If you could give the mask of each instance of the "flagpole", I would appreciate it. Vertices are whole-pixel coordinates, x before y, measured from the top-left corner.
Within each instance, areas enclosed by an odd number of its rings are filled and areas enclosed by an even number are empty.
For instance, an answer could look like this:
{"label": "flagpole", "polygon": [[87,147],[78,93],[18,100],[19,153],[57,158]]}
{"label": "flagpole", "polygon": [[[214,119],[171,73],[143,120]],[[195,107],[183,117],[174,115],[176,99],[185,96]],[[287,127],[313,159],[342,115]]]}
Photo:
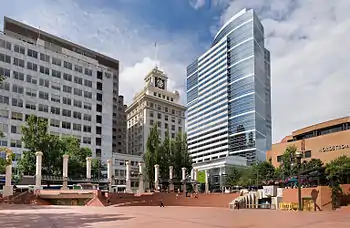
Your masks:
{"label": "flagpole", "polygon": [[157,44],[155,41],[155,58],[156,64],[156,68],[158,68],[158,53]]}

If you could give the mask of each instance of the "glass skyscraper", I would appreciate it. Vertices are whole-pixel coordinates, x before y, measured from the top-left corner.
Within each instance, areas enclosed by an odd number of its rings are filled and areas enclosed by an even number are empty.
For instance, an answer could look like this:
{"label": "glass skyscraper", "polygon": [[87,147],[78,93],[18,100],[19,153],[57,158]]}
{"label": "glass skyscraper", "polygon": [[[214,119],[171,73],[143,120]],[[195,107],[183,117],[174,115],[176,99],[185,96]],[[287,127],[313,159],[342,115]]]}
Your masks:
{"label": "glass skyscraper", "polygon": [[220,176],[225,173],[225,167],[232,165],[251,165],[260,160],[265,160],[265,153],[271,146],[271,116],[270,71],[270,54],[264,45],[264,29],[260,21],[252,9],[244,9],[233,17],[218,31],[210,48],[202,55],[187,67],[187,102],[188,108],[187,119],[188,141],[188,150],[194,162],[194,167],[200,170],[215,170],[213,175]]}

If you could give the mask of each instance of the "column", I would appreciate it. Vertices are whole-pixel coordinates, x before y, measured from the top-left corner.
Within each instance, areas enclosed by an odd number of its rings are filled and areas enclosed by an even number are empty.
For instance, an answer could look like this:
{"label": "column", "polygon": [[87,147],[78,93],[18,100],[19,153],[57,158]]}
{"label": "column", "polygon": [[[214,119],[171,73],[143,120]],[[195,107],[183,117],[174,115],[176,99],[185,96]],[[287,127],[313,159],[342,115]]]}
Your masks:
{"label": "column", "polygon": [[92,161],[92,157],[87,157],[86,160],[86,177],[89,181],[91,178],[91,171]]}
{"label": "column", "polygon": [[36,182],[35,186],[35,189],[41,189],[42,170],[42,159],[43,153],[39,151],[35,153],[36,157],[36,169],[35,184]]}
{"label": "column", "polygon": [[8,148],[5,150],[6,154],[6,160],[11,162],[6,166],[5,181],[5,185],[3,188],[3,197],[5,197],[13,195],[12,177],[12,155],[13,153],[11,149],[9,148]]}
{"label": "column", "polygon": [[143,170],[142,163],[140,162],[138,163],[139,171],[139,193],[144,193],[144,184],[143,177],[144,179],[143,174]]}
{"label": "column", "polygon": [[155,186],[155,191],[159,191],[158,187],[159,189],[159,166],[157,163],[155,166],[154,164],[155,172],[155,184],[154,188]]}
{"label": "column", "polygon": [[194,169],[194,192],[196,192],[197,194],[198,190],[198,182],[197,184],[198,176],[198,169]]}
{"label": "column", "polygon": [[[186,169],[184,166],[182,169],[182,176],[183,188],[183,192],[186,193],[187,192],[186,181]],[[186,195],[187,197],[187,194]]]}
{"label": "column", "polygon": [[208,194],[209,192],[209,174],[208,170],[205,170],[205,193]]}
{"label": "column", "polygon": [[68,189],[68,163],[69,155],[65,154],[64,156],[63,154],[63,185],[61,189],[66,190]]}
{"label": "column", "polygon": [[169,192],[174,192],[174,188],[173,177],[173,166],[169,166]]}
{"label": "column", "polygon": [[129,193],[131,192],[131,187],[130,172],[130,161],[126,161],[125,165],[126,163],[126,192]]}
{"label": "column", "polygon": [[107,176],[109,188],[109,192],[112,192],[112,180],[113,182],[112,177],[113,173],[111,172],[113,171],[112,166],[112,161],[113,160],[109,159],[107,161]]}

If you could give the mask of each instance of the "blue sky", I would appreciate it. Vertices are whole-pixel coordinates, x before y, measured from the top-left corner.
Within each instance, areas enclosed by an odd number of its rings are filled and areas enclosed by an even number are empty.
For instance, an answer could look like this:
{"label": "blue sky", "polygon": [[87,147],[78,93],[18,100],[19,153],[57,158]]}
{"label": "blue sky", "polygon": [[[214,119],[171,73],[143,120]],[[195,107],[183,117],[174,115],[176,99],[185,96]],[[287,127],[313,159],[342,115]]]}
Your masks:
{"label": "blue sky", "polygon": [[350,35],[350,0],[174,0],[38,0],[34,1],[20,0],[2,0],[0,10],[0,26],[3,22],[2,19],[5,15],[26,23],[108,55],[120,60],[121,65],[120,84],[120,91],[128,103],[132,102],[133,95],[144,87],[143,77],[156,65],[154,43],[157,42],[159,51],[158,60],[162,69],[169,75],[169,88],[178,90],[184,99],[186,66],[209,47],[213,36],[223,23],[244,7],[255,9],[262,21],[265,28],[266,46],[271,52],[272,82],[272,111],[273,141],[277,142],[296,129],[319,122],[348,115],[350,104],[350,92],[349,87],[350,57],[348,53],[350,46],[348,39]]}

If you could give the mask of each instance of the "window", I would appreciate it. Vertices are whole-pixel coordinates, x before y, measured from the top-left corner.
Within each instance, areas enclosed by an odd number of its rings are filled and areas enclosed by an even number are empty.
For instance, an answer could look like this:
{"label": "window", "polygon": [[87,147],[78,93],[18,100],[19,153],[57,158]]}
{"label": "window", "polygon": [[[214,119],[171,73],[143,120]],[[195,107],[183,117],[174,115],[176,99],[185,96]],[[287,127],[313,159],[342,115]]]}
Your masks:
{"label": "window", "polygon": [[[97,79],[101,79],[102,81],[103,77],[103,72],[101,71],[97,71]],[[106,72],[105,73],[105,77],[110,78],[111,76],[111,74]]]}
{"label": "window", "polygon": [[15,44],[14,47],[14,52],[20,53],[21,54],[25,54],[25,48],[21,46]]}
{"label": "window", "polygon": [[178,127],[178,132],[182,132],[182,127]]}
{"label": "window", "polygon": [[150,111],[150,117],[154,117],[154,115],[153,111]]}
{"label": "window", "polygon": [[178,119],[178,124],[181,124],[182,122],[182,121],[179,117]]}
{"label": "window", "polygon": [[172,131],[175,131],[175,125],[172,125],[171,128]]}
{"label": "window", "polygon": [[74,88],[74,95],[82,96],[82,90],[77,88]]}
{"label": "window", "polygon": [[97,82],[96,84],[97,88],[97,90],[103,90],[102,85],[102,83],[101,82]]}
{"label": "window", "polygon": [[9,97],[0,95],[0,103],[9,105]]}
{"label": "window", "polygon": [[92,104],[85,102],[84,103],[84,109],[88,110],[92,110]]}
{"label": "window", "polygon": [[165,123],[165,129],[168,129],[168,123]]}
{"label": "window", "polygon": [[175,115],[175,111],[176,110],[172,109],[172,114]]}
{"label": "window", "polygon": [[168,112],[168,107],[163,108],[165,109],[165,112]]}
{"label": "window", "polygon": [[162,117],[161,113],[158,113],[157,115],[158,119],[161,119]]}
{"label": "window", "polygon": [[28,49],[27,52],[28,57],[29,56],[37,59],[38,57],[38,52],[31,49]]}
{"label": "window", "polygon": [[50,56],[42,53],[40,53],[40,60],[43,61],[48,62],[49,64],[50,60]]}
{"label": "window", "polygon": [[52,73],[51,73],[53,77],[60,78],[61,78],[61,72],[59,71],[55,71],[57,70],[52,69]]}
{"label": "window", "polygon": [[96,115],[96,122],[98,123],[102,123],[102,116],[98,115]]}
{"label": "window", "polygon": [[11,43],[2,39],[0,39],[0,47],[10,50],[11,50]]}
{"label": "window", "polygon": [[27,75],[26,77],[26,81],[32,84],[36,85],[37,83],[37,78],[30,75]]}
{"label": "window", "polygon": [[24,60],[16,58],[15,56],[14,59],[13,64],[20,67],[24,68],[25,67],[25,63]]}
{"label": "window", "polygon": [[71,117],[71,110],[63,109],[62,110],[62,116],[69,117]]}
{"label": "window", "polygon": [[309,151],[305,151],[304,153],[304,157],[307,158],[311,158],[312,155],[310,149]]}
{"label": "window", "polygon": [[86,144],[91,144],[91,138],[89,137],[83,137],[83,143]]}
{"label": "window", "polygon": [[10,146],[12,147],[21,148],[22,144],[21,140],[17,140],[11,139]]}
{"label": "window", "polygon": [[26,109],[35,110],[36,110],[36,104],[35,103],[30,101],[26,101]]}
{"label": "window", "polygon": [[154,124],[154,120],[152,118],[150,121],[150,125],[153,126]]}
{"label": "window", "polygon": [[82,106],[82,101],[76,100],[74,100],[73,104],[76,108],[77,107],[81,108]]}
{"label": "window", "polygon": [[161,122],[157,122],[158,127],[161,128]]}
{"label": "window", "polygon": [[85,79],[84,81],[84,85],[88,87],[92,88],[92,81]]}
{"label": "window", "polygon": [[15,84],[13,84],[12,88],[12,92],[19,93],[20,94],[24,94],[24,88]]}
{"label": "window", "polygon": [[85,68],[85,73],[84,71],[85,75],[92,76],[92,70],[87,68]]}
{"label": "window", "polygon": [[101,146],[102,142],[101,138],[96,138],[96,144],[97,146]]}
{"label": "window", "polygon": [[62,121],[62,128],[67,129],[71,129],[71,123],[70,122]]}
{"label": "window", "polygon": [[13,77],[14,79],[24,81],[24,74],[16,71],[13,71]]}
{"label": "window", "polygon": [[83,120],[84,119],[86,121],[91,121],[92,118],[91,115],[88,114],[84,114]]}
{"label": "window", "polygon": [[48,109],[49,109],[48,105],[40,104],[39,105],[38,111],[39,109],[39,111],[48,113]]}
{"label": "window", "polygon": [[277,157],[277,162],[282,162],[282,155],[278,156]]}
{"label": "window", "polygon": [[49,93],[41,91],[39,91],[39,98],[47,100],[49,100]]}
{"label": "window", "polygon": [[77,119],[81,119],[81,113],[74,111],[73,114],[73,118]]}
{"label": "window", "polygon": [[7,110],[0,110],[0,118],[8,118],[9,116],[9,111]]}
{"label": "window", "polygon": [[16,112],[12,112],[11,115],[11,119],[14,120],[18,120],[22,121],[23,119],[23,114],[21,113]]}
{"label": "window", "polygon": [[39,85],[42,86],[49,88],[49,80],[41,79],[40,77],[39,81]]}
{"label": "window", "polygon": [[37,64],[31,62],[27,62],[27,69],[35,71],[37,71]]}
{"label": "window", "polygon": [[5,68],[0,67],[0,75],[2,75],[6,77],[10,77],[10,70]]}
{"label": "window", "polygon": [[64,68],[72,70],[72,63],[65,61],[64,62]]}
{"label": "window", "polygon": [[51,82],[51,87],[52,89],[60,91],[61,89],[61,85],[59,83]]}
{"label": "window", "polygon": [[53,114],[60,115],[60,108],[52,106],[51,107],[51,113]]}
{"label": "window", "polygon": [[73,123],[73,130],[77,131],[81,131],[81,129],[82,125],[80,124]]}
{"label": "window", "polygon": [[96,126],[96,134],[97,134],[101,135],[102,133],[102,127],[98,126]]}
{"label": "window", "polygon": [[83,70],[81,69],[83,69],[82,66],[78,65],[74,65],[74,70],[78,72],[82,73]]}
{"label": "window", "polygon": [[62,101],[63,99],[63,104],[70,105],[72,104],[71,98],[66,97],[63,97]]}
{"label": "window", "polygon": [[[1,132],[8,133],[9,127],[7,124],[0,123],[0,130]],[[11,132],[12,130],[12,125],[11,127]]]}
{"label": "window", "polygon": [[21,107],[23,107],[23,100],[19,98],[12,98],[12,106]]}
{"label": "window", "polygon": [[55,94],[51,94],[51,101],[53,102],[60,103],[60,96]]}
{"label": "window", "polygon": [[61,59],[60,59],[53,57],[52,58],[52,64],[59,66],[63,65],[62,64],[62,63]]}
{"label": "window", "polygon": [[175,117],[171,117],[171,122],[175,123]]}
{"label": "window", "polygon": [[81,77],[79,77],[75,76],[74,78],[74,82],[78,84],[82,85],[82,81],[83,81]]}
{"label": "window", "polygon": [[52,119],[50,119],[50,126],[59,128],[60,126],[60,120]]}
{"label": "window", "polygon": [[45,75],[50,75],[50,69],[46,67],[42,66],[40,66],[40,70],[39,68],[40,73],[47,74]]}
{"label": "window", "polygon": [[63,91],[67,93],[72,93],[72,87],[71,87],[64,85],[63,86]]}
{"label": "window", "polygon": [[6,139],[4,140],[0,140],[0,146],[7,147],[8,145],[8,143]]}
{"label": "window", "polygon": [[86,132],[91,132],[91,126],[88,126],[84,125],[83,127],[83,131]]}
{"label": "window", "polygon": [[72,81],[72,75],[65,73],[63,75],[63,79],[68,81]]}
{"label": "window", "polygon": [[97,94],[97,101],[102,101],[102,94],[98,93]]}
{"label": "window", "polygon": [[27,88],[26,91],[26,95],[32,97],[36,97],[37,95],[37,90],[35,89]]}
{"label": "window", "polygon": [[91,100],[92,96],[92,92],[84,91],[84,97],[86,98],[90,98]]}
{"label": "window", "polygon": [[154,92],[153,95],[156,96],[157,96],[157,92]]}
{"label": "window", "polygon": [[6,82],[1,82],[0,85],[0,89],[9,91],[10,89],[10,83]]}
{"label": "window", "polygon": [[168,121],[168,115],[163,116],[165,117],[165,121]]}

